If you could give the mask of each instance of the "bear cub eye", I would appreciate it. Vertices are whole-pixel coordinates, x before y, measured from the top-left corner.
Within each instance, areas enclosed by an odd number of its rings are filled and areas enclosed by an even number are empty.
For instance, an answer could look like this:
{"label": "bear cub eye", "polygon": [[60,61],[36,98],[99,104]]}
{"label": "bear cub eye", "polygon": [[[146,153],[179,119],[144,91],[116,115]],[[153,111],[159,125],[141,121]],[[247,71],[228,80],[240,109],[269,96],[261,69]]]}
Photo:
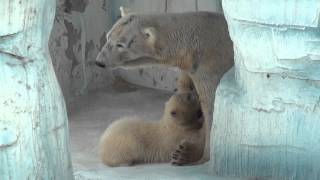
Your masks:
{"label": "bear cub eye", "polygon": [[189,100],[190,102],[191,98],[191,94],[188,94],[187,96],[187,100]]}
{"label": "bear cub eye", "polygon": [[175,111],[171,111],[171,115],[174,116],[178,113]]}
{"label": "bear cub eye", "polygon": [[197,117],[198,119],[202,117],[203,115],[202,110],[200,108],[197,112]]}

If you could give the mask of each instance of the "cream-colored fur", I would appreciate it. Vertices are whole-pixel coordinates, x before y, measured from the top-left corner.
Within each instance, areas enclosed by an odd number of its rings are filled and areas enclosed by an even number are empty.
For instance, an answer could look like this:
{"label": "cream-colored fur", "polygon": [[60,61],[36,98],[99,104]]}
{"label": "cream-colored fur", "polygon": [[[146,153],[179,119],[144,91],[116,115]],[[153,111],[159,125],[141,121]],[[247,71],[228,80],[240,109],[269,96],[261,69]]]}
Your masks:
{"label": "cream-colored fur", "polygon": [[187,73],[182,71],[179,76],[177,82],[177,92],[183,92],[194,91],[196,92],[194,85],[192,81],[192,80]]}
{"label": "cream-colored fur", "polygon": [[202,129],[203,118],[199,115],[200,106],[197,95],[192,92],[185,92],[183,93],[175,93],[166,103],[164,113],[162,119],[158,121],[150,121],[144,120],[138,117],[127,117],[116,121],[107,128],[101,137],[99,145],[99,153],[103,163],[109,166],[121,166],[132,165],[136,163],[170,162],[171,156],[175,151],[180,143],[186,140],[195,144],[197,150],[193,151],[193,161],[196,161],[201,158],[204,145],[204,133]]}
{"label": "cream-colored fur", "polygon": [[187,12],[189,13],[147,14],[140,14],[130,13],[118,20],[118,21],[107,34],[107,42],[103,47],[96,60],[96,64],[102,67],[107,65],[128,68],[134,68],[149,65],[161,64],[178,67],[188,74],[194,84],[196,91],[198,92],[205,120],[204,126],[206,133],[206,141],[204,155],[199,162],[200,164],[209,160],[210,140],[210,134],[213,118],[214,101],[216,88],[223,74],[233,66],[233,45],[229,36],[227,24],[222,14],[207,12]]}

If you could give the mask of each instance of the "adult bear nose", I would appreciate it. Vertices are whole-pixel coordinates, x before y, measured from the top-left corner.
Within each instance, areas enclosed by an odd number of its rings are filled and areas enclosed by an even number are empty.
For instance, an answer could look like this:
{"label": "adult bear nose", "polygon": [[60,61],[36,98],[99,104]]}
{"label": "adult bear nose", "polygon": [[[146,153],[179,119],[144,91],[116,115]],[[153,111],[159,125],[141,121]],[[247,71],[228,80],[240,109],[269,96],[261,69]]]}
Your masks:
{"label": "adult bear nose", "polygon": [[106,47],[107,49],[108,44],[106,43],[102,48],[100,52],[98,54],[96,58],[95,63],[96,65],[102,68],[105,68],[106,66],[107,65],[103,62],[106,60],[106,54],[105,54],[107,50]]}
{"label": "adult bear nose", "polygon": [[103,68],[107,67],[106,66],[106,64],[102,62],[104,57],[102,50],[98,55],[95,61],[95,64],[100,67]]}
{"label": "adult bear nose", "polygon": [[95,61],[95,64],[100,67],[103,68],[107,67],[106,66],[104,63],[97,61]]}

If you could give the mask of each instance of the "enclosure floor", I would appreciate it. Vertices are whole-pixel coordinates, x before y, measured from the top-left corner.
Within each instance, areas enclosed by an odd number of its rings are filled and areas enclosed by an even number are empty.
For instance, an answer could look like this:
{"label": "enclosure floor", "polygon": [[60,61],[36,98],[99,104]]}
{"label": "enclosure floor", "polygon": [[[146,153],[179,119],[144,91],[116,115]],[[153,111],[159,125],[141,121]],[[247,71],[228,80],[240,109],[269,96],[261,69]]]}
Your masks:
{"label": "enclosure floor", "polygon": [[76,179],[100,179],[116,180],[129,179],[145,180],[162,179],[183,179],[198,180],[213,179],[226,180],[235,178],[222,178],[210,176],[207,172],[207,165],[183,167],[175,167],[167,164],[145,165],[139,165],[131,167],[110,168],[102,164],[99,159],[97,153],[97,145],[100,136],[108,125],[119,118],[125,116],[139,116],[149,120],[159,120],[164,110],[164,102],[170,97],[172,93],[168,92],[139,87],[123,83],[117,83],[114,87],[93,92],[88,95],[75,99],[68,109],[69,110],[71,145],[71,152],[74,171]]}

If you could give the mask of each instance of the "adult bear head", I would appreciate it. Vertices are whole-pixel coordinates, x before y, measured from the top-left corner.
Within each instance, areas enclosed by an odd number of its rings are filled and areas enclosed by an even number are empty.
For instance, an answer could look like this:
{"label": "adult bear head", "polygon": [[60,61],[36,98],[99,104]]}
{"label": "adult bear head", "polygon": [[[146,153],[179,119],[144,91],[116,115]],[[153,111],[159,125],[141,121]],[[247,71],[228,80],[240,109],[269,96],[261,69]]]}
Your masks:
{"label": "adult bear head", "polygon": [[107,41],[101,50],[96,59],[96,64],[101,67],[110,66],[118,66],[127,67],[152,64],[163,64],[166,62],[161,62],[165,59],[163,56],[164,44],[166,44],[166,41],[157,30],[159,26],[158,22],[154,20],[153,16],[157,15],[142,15],[131,13],[121,7],[121,18],[118,20],[107,34],[106,37]]}

